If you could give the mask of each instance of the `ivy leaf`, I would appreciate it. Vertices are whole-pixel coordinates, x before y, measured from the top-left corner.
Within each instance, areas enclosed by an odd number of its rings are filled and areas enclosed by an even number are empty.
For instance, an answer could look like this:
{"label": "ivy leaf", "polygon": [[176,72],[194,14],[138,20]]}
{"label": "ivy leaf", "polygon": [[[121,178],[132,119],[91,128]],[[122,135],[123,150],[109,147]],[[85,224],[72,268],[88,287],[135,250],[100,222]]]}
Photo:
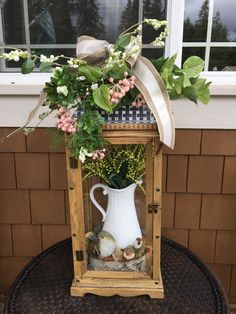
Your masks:
{"label": "ivy leaf", "polygon": [[100,68],[99,67],[95,67],[88,65],[81,65],[79,68],[79,73],[83,76],[89,81],[92,82],[96,82],[101,78],[102,74],[102,72]]}
{"label": "ivy leaf", "polygon": [[205,87],[200,90],[199,91],[197,94],[198,99],[204,104],[208,104],[209,103],[210,93],[208,86],[206,87]]}
{"label": "ivy leaf", "polygon": [[35,68],[35,64],[34,60],[30,59],[28,59],[22,64],[21,69],[22,74],[27,74],[31,73],[34,69]]}
{"label": "ivy leaf", "polygon": [[183,65],[183,69],[186,75],[190,78],[192,77],[195,78],[199,76],[204,67],[204,62],[201,58],[196,56],[192,56],[185,61]]}
{"label": "ivy leaf", "polygon": [[169,72],[167,68],[164,68],[161,74],[161,76],[163,80],[165,83],[166,88],[169,90],[172,88],[171,84],[170,80],[171,82],[171,72]]}
{"label": "ivy leaf", "polygon": [[186,87],[183,91],[183,95],[187,98],[194,102],[196,105],[197,103],[197,97],[195,89],[191,86]]}
{"label": "ivy leaf", "polygon": [[52,62],[44,62],[40,64],[39,70],[42,72],[49,72],[51,70],[52,66]]}
{"label": "ivy leaf", "polygon": [[192,83],[192,86],[197,90],[201,89],[205,84],[206,80],[207,79],[202,78],[198,78],[195,82]]}
{"label": "ivy leaf", "polygon": [[102,84],[102,85],[93,91],[93,97],[94,101],[98,107],[99,107],[110,113],[112,112],[112,109],[110,99],[109,91],[108,87],[104,84]]}
{"label": "ivy leaf", "polygon": [[191,86],[191,81],[190,83],[189,77],[186,73],[183,77],[183,87],[185,88]]}
{"label": "ivy leaf", "polygon": [[124,77],[124,73],[127,72],[129,72],[129,69],[125,63],[121,66],[121,67],[116,64],[114,64],[114,66],[107,72],[108,76],[109,76],[115,79],[120,79]]}
{"label": "ivy leaf", "polygon": [[162,67],[164,64],[166,60],[164,57],[161,57],[157,59],[152,59],[150,60],[151,62],[154,66],[158,72],[160,72]]}
{"label": "ivy leaf", "polygon": [[174,84],[173,87],[175,91],[178,95],[180,95],[182,91],[183,82],[184,78],[185,77],[181,76],[177,78],[174,80]]}
{"label": "ivy leaf", "polygon": [[196,103],[198,99],[203,103],[208,104],[210,95],[209,90],[210,81],[208,84],[205,79],[199,78],[200,73],[204,67],[204,61],[200,58],[196,56],[192,56],[185,61],[182,69],[175,65],[176,55],[173,55],[172,57],[165,59],[163,57],[156,60],[150,60],[160,74],[167,89],[169,95],[171,99],[177,99],[185,97]]}
{"label": "ivy leaf", "polygon": [[116,47],[119,48],[117,47],[125,48],[129,45],[131,38],[131,33],[127,33],[119,37],[115,45],[115,47]]}
{"label": "ivy leaf", "polygon": [[204,104],[208,104],[210,96],[209,85],[212,83],[210,82],[206,83],[206,79],[200,78],[196,81],[196,83],[192,85],[195,90],[196,90],[197,98]]}
{"label": "ivy leaf", "polygon": [[175,54],[171,57],[166,59],[164,64],[162,65],[161,70],[167,69],[170,72],[172,72],[174,67],[177,55],[177,53]]}

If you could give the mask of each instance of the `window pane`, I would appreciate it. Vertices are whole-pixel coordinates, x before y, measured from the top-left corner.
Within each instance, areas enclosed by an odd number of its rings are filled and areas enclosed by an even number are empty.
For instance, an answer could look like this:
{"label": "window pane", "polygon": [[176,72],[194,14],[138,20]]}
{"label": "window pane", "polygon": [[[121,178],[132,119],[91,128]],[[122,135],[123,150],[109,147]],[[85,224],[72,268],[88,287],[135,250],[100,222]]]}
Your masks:
{"label": "window pane", "polygon": [[99,39],[107,39],[108,41],[113,43],[124,26],[129,26],[137,22],[138,16],[138,0],[132,1],[125,1],[115,0],[111,1],[107,0],[103,1],[87,0],[76,0],[72,1],[56,0],[46,0],[43,2],[39,0],[28,0],[29,4],[30,29],[31,43],[36,44],[72,44],[76,43],[76,38],[81,35],[88,35],[93,36]]}
{"label": "window pane", "polygon": [[150,59],[156,59],[162,57],[164,54],[164,49],[160,48],[157,49],[153,48],[154,49],[150,48],[150,49],[148,48],[144,48],[142,51],[142,55],[147,58]]}
{"label": "window pane", "polygon": [[234,0],[215,0],[214,3],[214,15],[213,20],[212,37],[212,41],[221,42],[232,41],[236,41],[236,1]]}
{"label": "window pane", "polygon": [[[144,0],[143,3],[143,17],[146,18],[152,18],[160,20],[164,20],[166,19],[166,15],[167,1],[165,0]],[[157,36],[158,32],[154,30],[151,26],[144,26],[143,33],[143,43],[149,43],[153,41]],[[162,28],[161,31],[163,30]]]}
{"label": "window pane", "polygon": [[184,63],[186,59],[187,59],[192,56],[195,55],[201,57],[204,61],[205,55],[205,48],[203,47],[185,47],[184,49],[183,47],[182,58],[182,63]]}
{"label": "window pane", "polygon": [[[139,8],[139,1],[137,0],[132,0],[128,1],[118,1],[119,4],[123,3],[123,7],[122,11],[120,15],[120,18],[117,23],[118,27],[116,32],[115,33],[112,37],[114,42],[117,38],[120,33],[138,22]],[[114,31],[113,21],[110,21],[110,33],[114,33]],[[107,3],[113,3],[113,1],[112,1],[107,0],[103,2]]]}
{"label": "window pane", "polygon": [[185,0],[185,9],[184,26],[184,30],[183,41],[186,42],[202,42],[206,41],[207,27],[208,19],[209,5],[208,0]]}
{"label": "window pane", "polygon": [[25,38],[24,21],[23,6],[22,1],[8,0],[4,1],[1,1],[2,5],[2,14],[3,26],[4,42],[7,44],[25,44]]}
{"label": "window pane", "polygon": [[230,48],[228,47],[220,48],[216,47],[218,48],[211,48],[210,53],[210,55],[209,70],[218,71],[223,71],[221,70],[228,71],[236,71],[236,48],[234,47]]}

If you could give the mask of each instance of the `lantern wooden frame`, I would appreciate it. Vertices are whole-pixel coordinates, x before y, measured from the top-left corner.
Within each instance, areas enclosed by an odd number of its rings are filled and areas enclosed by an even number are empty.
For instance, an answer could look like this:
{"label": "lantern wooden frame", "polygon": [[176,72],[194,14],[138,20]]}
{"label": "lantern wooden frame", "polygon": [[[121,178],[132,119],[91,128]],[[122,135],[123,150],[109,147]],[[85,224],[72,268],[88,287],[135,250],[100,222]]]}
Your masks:
{"label": "lantern wooden frame", "polygon": [[[147,246],[151,247],[150,253],[146,254],[146,272],[95,271],[87,270],[85,235],[85,222],[81,162],[70,157],[70,151],[66,149],[67,166],[71,228],[73,256],[74,278],[71,288],[71,296],[84,296],[85,293],[91,293],[102,296],[111,296],[116,294],[122,296],[128,297],[147,294],[152,298],[163,298],[164,294],[160,265],[161,225],[161,191],[162,169],[162,151],[157,130],[157,126],[153,124],[106,124],[103,129],[103,136],[112,144],[146,144],[146,242]],[[92,219],[91,205],[87,204],[88,216],[88,220]]]}

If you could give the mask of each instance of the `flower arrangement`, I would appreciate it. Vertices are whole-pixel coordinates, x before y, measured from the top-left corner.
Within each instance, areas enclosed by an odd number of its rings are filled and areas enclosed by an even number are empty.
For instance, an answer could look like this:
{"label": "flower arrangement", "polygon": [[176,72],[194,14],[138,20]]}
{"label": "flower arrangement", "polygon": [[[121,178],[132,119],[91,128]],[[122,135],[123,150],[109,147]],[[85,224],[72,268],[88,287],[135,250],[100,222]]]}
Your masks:
{"label": "flower arrangement", "polygon": [[[110,187],[116,189],[123,189],[127,187],[133,183],[137,184],[143,189],[141,185],[141,181],[145,173],[145,145],[109,145],[105,151],[98,151],[90,158],[83,164],[83,169],[85,174],[83,179],[94,176],[97,176],[102,179],[102,181]],[[106,151],[106,155],[104,154]]]}
{"label": "flower arrangement", "polygon": [[[54,56],[37,55],[33,52],[24,51],[10,47],[3,48],[14,49],[8,53],[1,54],[1,58],[17,61],[24,60],[21,69],[23,74],[31,73],[37,66],[43,72],[52,70],[52,75],[49,82],[46,82],[43,90],[46,95],[42,105],[48,109],[39,117],[41,121],[53,112],[55,112],[57,133],[69,136],[67,144],[73,157],[78,158],[83,162],[88,161],[87,169],[92,173],[92,162],[98,166],[106,164],[104,157],[107,144],[102,135],[102,128],[104,121],[99,111],[104,110],[110,113],[124,104],[129,104],[137,107],[146,105],[145,98],[135,85],[136,81],[130,60],[134,59],[141,53],[142,39],[140,35],[144,23],[152,27],[158,32],[158,36],[150,43],[160,47],[164,46],[164,40],[168,33],[166,28],[167,22],[153,19],[146,19],[142,22],[134,25],[125,31],[121,33],[114,45],[110,45],[105,58],[95,63],[85,58],[73,58],[62,55]],[[196,103],[198,99],[206,105],[209,99],[209,83],[204,79],[199,77],[205,63],[199,57],[193,56],[185,61],[182,69],[175,65],[176,54],[169,58],[161,58],[151,61],[163,80],[166,89],[171,99],[186,97]],[[75,118],[70,112],[76,108],[83,110],[83,114]],[[25,134],[30,133],[34,128],[25,127]],[[112,150],[108,149],[108,154],[114,154]],[[108,159],[112,161],[109,155]]]}

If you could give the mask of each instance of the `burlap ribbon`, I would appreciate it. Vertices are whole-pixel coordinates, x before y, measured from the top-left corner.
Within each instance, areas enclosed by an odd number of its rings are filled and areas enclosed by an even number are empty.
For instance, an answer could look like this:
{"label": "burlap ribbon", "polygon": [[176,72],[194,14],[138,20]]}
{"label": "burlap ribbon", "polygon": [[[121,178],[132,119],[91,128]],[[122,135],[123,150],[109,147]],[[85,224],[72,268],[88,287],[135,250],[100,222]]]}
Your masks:
{"label": "burlap ribbon", "polygon": [[[136,77],[136,86],[143,95],[148,106],[152,112],[157,122],[161,141],[173,150],[175,138],[175,129],[174,122],[170,100],[167,91],[159,74],[149,60],[143,57],[139,56],[139,51],[135,57],[130,58],[128,62],[132,68],[132,72]],[[108,57],[109,49],[113,46],[104,40],[98,40],[89,36],[80,36],[77,41],[77,46],[76,53],[78,59],[83,59],[95,65],[99,65]]]}
{"label": "burlap ribbon", "polygon": [[[10,138],[12,136],[17,134],[25,128],[26,128],[36,115],[36,114],[41,106],[43,105],[46,99],[46,93],[42,92],[41,91],[37,104],[29,114],[27,119],[23,126],[20,127],[16,129],[12,132],[10,133],[6,136],[1,138],[0,141],[1,142],[3,142]],[[40,123],[36,124],[39,125]]]}

